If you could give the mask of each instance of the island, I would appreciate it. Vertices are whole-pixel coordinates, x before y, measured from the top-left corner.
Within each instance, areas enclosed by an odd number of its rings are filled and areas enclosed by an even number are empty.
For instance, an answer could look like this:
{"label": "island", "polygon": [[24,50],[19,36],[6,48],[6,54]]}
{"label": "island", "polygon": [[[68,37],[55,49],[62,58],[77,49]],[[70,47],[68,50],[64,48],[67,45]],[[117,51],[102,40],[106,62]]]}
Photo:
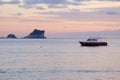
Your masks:
{"label": "island", "polygon": [[18,38],[14,35],[16,34],[10,34],[5,38],[12,39],[16,39]]}
{"label": "island", "polygon": [[44,36],[45,32],[46,31],[42,30],[34,29],[33,32],[32,32],[27,36],[23,38],[27,39],[25,38],[29,39],[33,39],[31,38],[36,39],[45,39],[47,37]]}

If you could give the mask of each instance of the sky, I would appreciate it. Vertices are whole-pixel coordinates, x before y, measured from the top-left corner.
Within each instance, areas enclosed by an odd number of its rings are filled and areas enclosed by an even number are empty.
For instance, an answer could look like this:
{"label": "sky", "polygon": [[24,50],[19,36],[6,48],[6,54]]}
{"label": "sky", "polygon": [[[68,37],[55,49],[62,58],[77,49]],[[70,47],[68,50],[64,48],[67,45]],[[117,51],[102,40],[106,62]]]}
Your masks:
{"label": "sky", "polygon": [[0,0],[0,36],[6,36],[10,33],[16,34],[16,36],[21,37],[23,37],[27,35],[35,29],[39,29],[47,31],[45,33],[46,36],[51,38],[54,37],[64,37],[64,34],[84,32],[88,32],[92,31],[93,32],[109,30],[120,30],[120,0]]}

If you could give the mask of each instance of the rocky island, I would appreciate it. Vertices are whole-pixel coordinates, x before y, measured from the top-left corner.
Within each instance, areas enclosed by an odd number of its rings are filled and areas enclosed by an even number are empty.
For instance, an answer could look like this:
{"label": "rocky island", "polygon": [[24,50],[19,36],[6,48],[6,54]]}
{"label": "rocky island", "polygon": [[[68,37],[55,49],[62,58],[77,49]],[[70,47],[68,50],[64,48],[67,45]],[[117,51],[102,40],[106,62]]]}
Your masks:
{"label": "rocky island", "polygon": [[43,30],[34,29],[33,32],[32,32],[27,36],[23,38],[33,39],[31,38],[36,39],[36,38],[39,39],[37,38],[43,39],[41,38],[46,38],[44,35],[45,31]]}
{"label": "rocky island", "polygon": [[12,39],[16,39],[17,37],[16,38],[15,34],[10,34],[5,38]]}

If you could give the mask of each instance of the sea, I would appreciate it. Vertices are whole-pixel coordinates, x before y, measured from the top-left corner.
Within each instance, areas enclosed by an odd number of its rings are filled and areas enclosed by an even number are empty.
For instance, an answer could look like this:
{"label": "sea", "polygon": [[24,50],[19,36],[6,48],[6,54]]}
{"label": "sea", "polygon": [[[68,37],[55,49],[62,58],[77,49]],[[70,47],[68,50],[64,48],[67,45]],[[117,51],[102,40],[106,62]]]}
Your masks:
{"label": "sea", "polygon": [[108,41],[108,46],[90,47],[82,47],[79,43],[79,41],[83,41],[86,39],[0,39],[0,80],[120,80],[120,39],[106,39],[107,43]]}

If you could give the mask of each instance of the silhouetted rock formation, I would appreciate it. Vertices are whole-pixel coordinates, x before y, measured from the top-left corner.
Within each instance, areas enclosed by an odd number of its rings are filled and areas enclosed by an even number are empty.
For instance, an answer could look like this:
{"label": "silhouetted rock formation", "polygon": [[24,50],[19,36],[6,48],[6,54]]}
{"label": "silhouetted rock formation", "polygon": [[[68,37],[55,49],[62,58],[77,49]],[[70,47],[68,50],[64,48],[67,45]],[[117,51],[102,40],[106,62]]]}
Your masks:
{"label": "silhouetted rock formation", "polygon": [[17,39],[15,38],[18,38],[14,35],[16,34],[10,34],[6,37],[9,38]]}
{"label": "silhouetted rock formation", "polygon": [[29,36],[27,36],[23,38],[46,38],[44,35],[45,31],[44,30],[40,30],[34,29],[33,32],[28,35]]}

